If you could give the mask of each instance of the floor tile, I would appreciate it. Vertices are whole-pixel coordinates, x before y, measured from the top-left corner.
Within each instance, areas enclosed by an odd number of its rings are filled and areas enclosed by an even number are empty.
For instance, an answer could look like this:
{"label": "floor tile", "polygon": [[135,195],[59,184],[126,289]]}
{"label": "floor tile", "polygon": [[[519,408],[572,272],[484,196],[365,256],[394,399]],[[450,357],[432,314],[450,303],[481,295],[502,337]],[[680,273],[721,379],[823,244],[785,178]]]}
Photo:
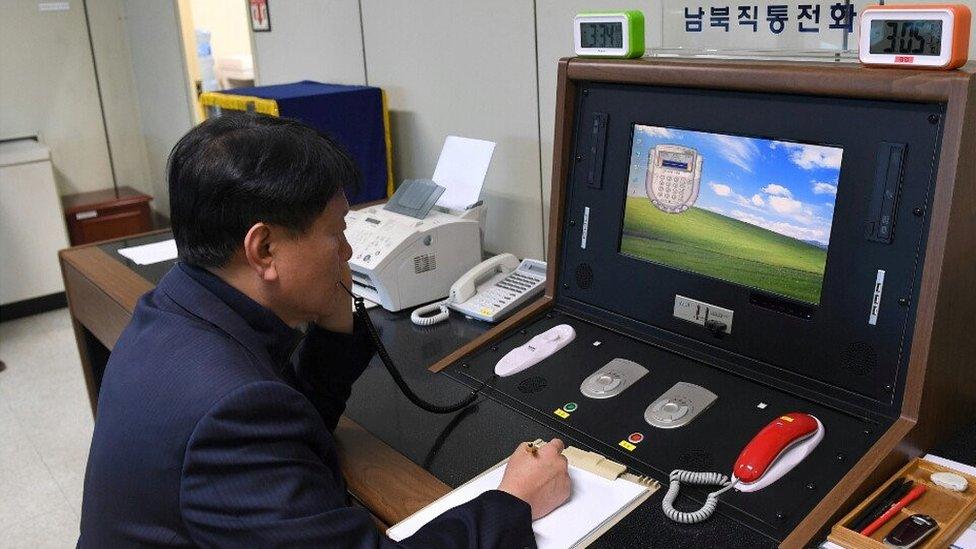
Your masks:
{"label": "floor tile", "polygon": [[81,506],[84,474],[93,426],[84,380],[67,308],[0,324],[0,359],[8,366],[0,375],[0,514],[0,546],[7,547],[13,539],[23,546],[73,546],[76,538]]}
{"label": "floor tile", "polygon": [[42,514],[4,528],[0,528],[0,545],[7,549],[68,548],[75,547],[79,533],[78,519],[66,504],[52,508]]}
{"label": "floor tile", "polygon": [[77,519],[77,515],[71,508],[61,489],[19,425],[6,408],[0,408],[0,439],[3,443],[0,447],[0,532],[58,508],[64,508]]}

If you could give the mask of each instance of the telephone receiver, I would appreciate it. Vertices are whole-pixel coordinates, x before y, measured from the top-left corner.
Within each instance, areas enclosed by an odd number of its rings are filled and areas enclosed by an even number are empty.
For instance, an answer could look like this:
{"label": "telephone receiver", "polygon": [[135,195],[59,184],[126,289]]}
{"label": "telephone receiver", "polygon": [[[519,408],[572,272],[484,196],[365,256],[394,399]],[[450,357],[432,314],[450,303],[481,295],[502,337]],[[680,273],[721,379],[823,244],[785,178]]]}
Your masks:
{"label": "telephone receiver", "polygon": [[485,281],[496,274],[513,272],[519,265],[519,261],[512,253],[502,253],[486,260],[472,268],[458,279],[451,287],[449,292],[448,301],[452,303],[462,303],[467,301],[475,295],[477,285]]}
{"label": "telephone receiver", "polygon": [[[720,473],[677,470],[671,471],[669,489],[662,503],[662,508],[666,516],[673,521],[690,524],[703,521],[712,515],[718,504],[718,496],[733,488],[741,492],[754,492],[766,487],[780,479],[805,459],[822,440],[825,433],[824,425],[814,416],[799,412],[793,412],[778,417],[761,429],[741,451],[733,467],[733,474],[731,478]],[[708,494],[705,504],[698,511],[686,512],[678,511],[673,506],[682,482],[699,485],[718,485],[722,488]]]}
{"label": "telephone receiver", "polygon": [[760,430],[741,452],[733,467],[733,476],[740,481],[734,489],[741,492],[752,492],[757,491],[771,484],[786,474],[806,458],[821,441],[825,432],[822,423],[812,415],[794,412],[779,417]]}
{"label": "telephone receiver", "polygon": [[528,258],[520,262],[512,253],[502,253],[486,260],[473,267],[458,279],[450,288],[448,298],[414,310],[410,316],[413,323],[422,326],[428,326],[446,320],[449,315],[448,308],[453,309],[469,317],[490,322],[495,322],[511,313],[515,308],[543,290],[546,276],[546,263]]}

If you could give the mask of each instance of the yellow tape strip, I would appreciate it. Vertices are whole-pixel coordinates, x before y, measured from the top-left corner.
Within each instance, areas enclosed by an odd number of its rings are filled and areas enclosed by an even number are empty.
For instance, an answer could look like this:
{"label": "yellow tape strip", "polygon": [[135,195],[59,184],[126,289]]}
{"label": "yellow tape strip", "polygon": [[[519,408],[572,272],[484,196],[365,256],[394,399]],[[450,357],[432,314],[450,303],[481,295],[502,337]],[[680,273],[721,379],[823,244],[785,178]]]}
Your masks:
{"label": "yellow tape strip", "polygon": [[200,95],[200,104],[205,107],[215,107],[225,110],[251,111],[274,116],[279,116],[279,109],[276,101],[272,99],[268,99],[251,96],[236,95],[217,92],[205,92]]}
{"label": "yellow tape strip", "polygon": [[392,169],[392,144],[387,97],[385,90],[381,90],[381,96],[384,131],[386,150],[386,158],[388,182],[387,183],[387,197],[391,197],[394,193],[394,181]]}

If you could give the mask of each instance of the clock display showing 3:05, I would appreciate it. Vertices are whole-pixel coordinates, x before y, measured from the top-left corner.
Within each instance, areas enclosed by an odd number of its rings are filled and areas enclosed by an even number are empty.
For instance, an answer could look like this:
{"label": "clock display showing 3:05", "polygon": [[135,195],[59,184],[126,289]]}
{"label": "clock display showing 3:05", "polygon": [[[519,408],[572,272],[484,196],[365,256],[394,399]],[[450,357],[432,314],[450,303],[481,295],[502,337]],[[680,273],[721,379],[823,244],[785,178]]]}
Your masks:
{"label": "clock display showing 3:05", "polygon": [[892,54],[940,56],[942,46],[942,20],[873,20],[870,26],[870,54]]}

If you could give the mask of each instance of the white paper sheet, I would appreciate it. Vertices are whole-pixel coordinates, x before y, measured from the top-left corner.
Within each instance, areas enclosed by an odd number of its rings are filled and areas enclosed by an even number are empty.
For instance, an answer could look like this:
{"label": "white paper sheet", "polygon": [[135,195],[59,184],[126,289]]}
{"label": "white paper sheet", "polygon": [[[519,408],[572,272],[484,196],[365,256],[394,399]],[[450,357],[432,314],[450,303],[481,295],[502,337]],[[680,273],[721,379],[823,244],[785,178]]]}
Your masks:
{"label": "white paper sheet", "polygon": [[464,210],[478,201],[491,160],[496,142],[453,136],[447,136],[432,178],[434,182],[446,189],[436,203],[436,205],[455,210]]}
{"label": "white paper sheet", "polygon": [[[569,471],[572,483],[572,495],[565,504],[548,515],[533,522],[533,529],[538,547],[542,549],[561,549],[573,546],[643,494],[648,489],[628,480],[618,479],[612,481],[570,465]],[[453,491],[389,529],[386,534],[397,542],[412,535],[423,526],[447,510],[467,502],[487,491],[497,488],[506,468],[502,465],[473,481]]]}
{"label": "white paper sheet", "polygon": [[174,259],[178,256],[175,239],[169,240],[143,245],[127,248],[119,249],[118,253],[139,265],[148,265]]}
{"label": "white paper sheet", "polygon": [[976,549],[976,522],[973,522],[953,543],[950,547],[950,549]]}
{"label": "white paper sheet", "polygon": [[951,460],[932,454],[926,454],[923,459],[930,462],[952,469],[971,475],[976,476],[976,467],[968,465]]}
{"label": "white paper sheet", "polygon": [[[954,461],[932,454],[926,454],[923,459],[930,462],[971,475],[976,475],[976,467]],[[951,544],[950,549],[976,549],[976,522],[973,522],[966,530],[962,532],[958,538]]]}

